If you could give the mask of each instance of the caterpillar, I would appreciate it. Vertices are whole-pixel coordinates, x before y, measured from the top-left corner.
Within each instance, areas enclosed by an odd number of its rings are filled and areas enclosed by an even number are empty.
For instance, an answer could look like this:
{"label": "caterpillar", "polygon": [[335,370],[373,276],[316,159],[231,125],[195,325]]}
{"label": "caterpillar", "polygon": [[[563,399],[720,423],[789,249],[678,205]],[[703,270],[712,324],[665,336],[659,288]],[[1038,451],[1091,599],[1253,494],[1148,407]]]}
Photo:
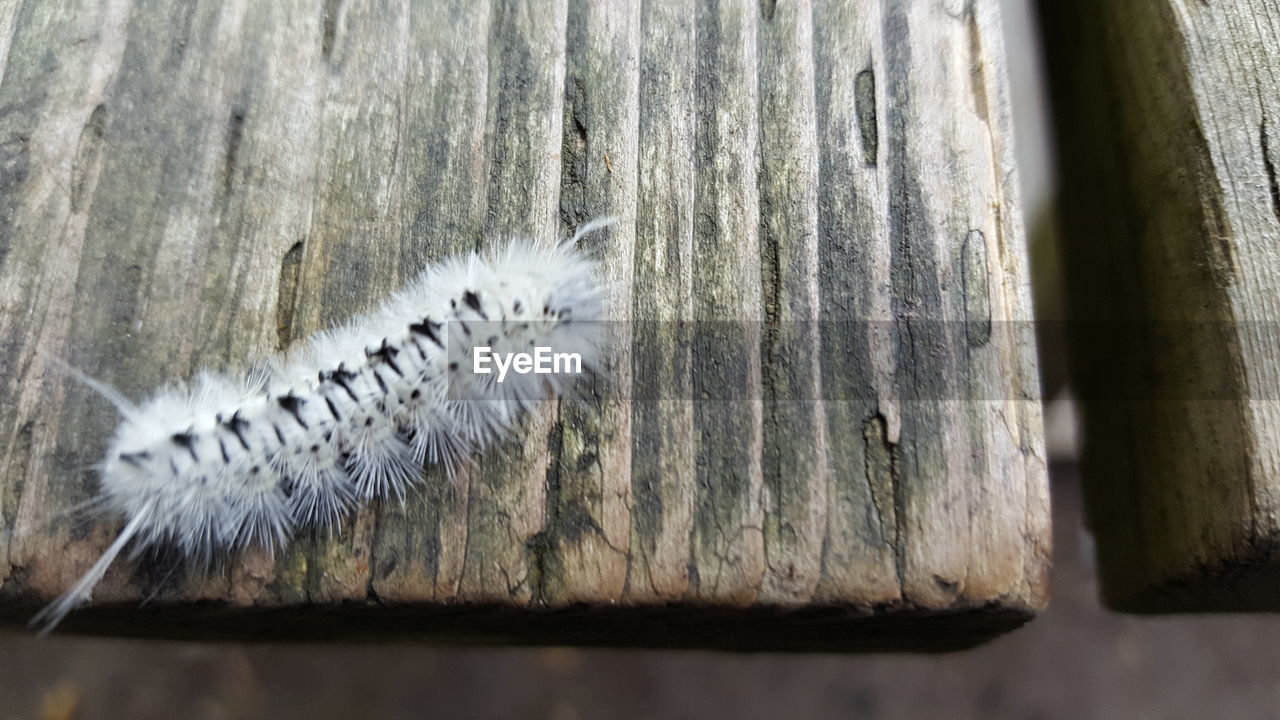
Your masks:
{"label": "caterpillar", "polygon": [[[300,527],[332,528],[361,503],[384,498],[400,498],[419,480],[424,462],[440,465],[451,473],[471,455],[510,433],[533,402],[566,391],[577,372],[596,370],[604,337],[600,324],[605,299],[595,263],[577,247],[581,237],[616,222],[609,217],[585,224],[569,239],[558,242],[515,240],[499,249],[457,257],[427,269],[371,312],[313,336],[290,354],[264,358],[240,377],[205,371],[192,381],[165,387],[137,406],[108,385],[74,373],[115,406],[122,418],[99,469],[98,501],[107,512],[126,518],[122,531],[86,573],[31,621],[47,632],[85,600],[123,549],[169,546],[206,567],[213,556],[255,545],[282,548]],[[578,362],[557,372],[509,372],[512,357],[545,349]],[[498,373],[481,367],[477,357],[509,361]]]}

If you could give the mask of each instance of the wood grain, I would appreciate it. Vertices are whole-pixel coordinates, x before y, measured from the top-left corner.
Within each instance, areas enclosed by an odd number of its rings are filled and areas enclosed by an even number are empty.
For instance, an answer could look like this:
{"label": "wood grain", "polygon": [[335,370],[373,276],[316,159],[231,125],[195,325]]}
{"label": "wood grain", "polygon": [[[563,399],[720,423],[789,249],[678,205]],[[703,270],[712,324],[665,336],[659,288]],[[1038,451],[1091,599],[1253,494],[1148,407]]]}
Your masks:
{"label": "wood grain", "polygon": [[1074,385],[1081,396],[1085,426],[1084,474],[1106,598],[1113,607],[1135,611],[1280,610],[1280,465],[1279,361],[1280,260],[1273,251],[1280,234],[1280,187],[1275,170],[1279,151],[1271,137],[1280,120],[1280,88],[1276,68],[1280,35],[1275,2],[1200,3],[1163,0],[1149,3],[1089,2],[1043,6],[1050,45],[1066,182],[1061,212],[1066,232],[1064,261]]}
{"label": "wood grain", "polygon": [[238,367],[368,307],[428,263],[515,233],[558,238],[589,218],[613,213],[623,221],[585,244],[603,262],[620,342],[580,399],[544,403],[516,434],[451,481],[428,467],[423,488],[405,503],[366,507],[335,537],[302,536],[276,557],[253,551],[208,575],[175,570],[174,558],[147,558],[115,567],[67,631],[210,637],[427,635],[441,640],[800,649],[938,649],[968,645],[1025,622],[1045,603],[1048,558],[1047,492],[1031,333],[1011,332],[1031,319],[996,3],[909,0],[557,2],[173,2],[21,6],[3,20],[0,89],[0,343],[0,404],[0,518],[10,531],[0,549],[0,615],[17,622],[68,585],[112,538],[113,524],[49,521],[94,493],[93,464],[116,422],[107,406],[56,370],[61,357],[134,397],[205,366]]}

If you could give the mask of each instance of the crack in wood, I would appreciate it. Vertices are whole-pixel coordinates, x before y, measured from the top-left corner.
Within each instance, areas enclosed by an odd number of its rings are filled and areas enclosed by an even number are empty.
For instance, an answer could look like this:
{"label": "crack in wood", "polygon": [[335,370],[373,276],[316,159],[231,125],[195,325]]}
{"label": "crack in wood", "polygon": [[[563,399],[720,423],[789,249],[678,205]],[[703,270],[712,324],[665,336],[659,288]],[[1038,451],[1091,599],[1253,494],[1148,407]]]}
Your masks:
{"label": "crack in wood", "polygon": [[322,17],[321,57],[326,62],[330,62],[336,38],[339,15],[342,9],[343,0],[323,0]]}
{"label": "crack in wood", "polygon": [[878,167],[879,137],[876,90],[876,81],[874,69],[869,66],[857,74],[855,81],[855,103],[864,163],[867,167]]}
{"label": "crack in wood", "polygon": [[222,196],[225,203],[230,196],[235,177],[241,144],[243,140],[247,108],[243,105],[238,104],[231,109],[227,125],[226,140],[221,177],[222,181]]}
{"label": "crack in wood", "polygon": [[1260,138],[1261,152],[1269,189],[1273,213],[1280,222],[1280,181],[1277,176],[1277,169],[1272,157],[1267,120],[1265,115],[1260,124]]}

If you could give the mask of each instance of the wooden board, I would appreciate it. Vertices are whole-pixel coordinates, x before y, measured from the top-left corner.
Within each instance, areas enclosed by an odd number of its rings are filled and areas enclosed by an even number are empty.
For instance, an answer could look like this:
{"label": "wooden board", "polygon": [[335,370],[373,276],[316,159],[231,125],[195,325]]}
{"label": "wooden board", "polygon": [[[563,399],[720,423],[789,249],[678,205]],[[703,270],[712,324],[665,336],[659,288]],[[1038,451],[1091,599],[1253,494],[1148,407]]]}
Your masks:
{"label": "wooden board", "polygon": [[1087,497],[1106,599],[1115,608],[1140,612],[1280,609],[1280,394],[1280,256],[1280,189],[1275,168],[1280,161],[1279,29],[1276,3],[1250,0],[1229,3],[1164,0],[1134,4],[1093,0],[1079,3],[1042,3],[1062,140],[1064,265],[1074,385],[1082,400]]}
{"label": "wooden board", "polygon": [[617,214],[623,222],[586,243],[605,266],[622,341],[587,403],[558,402],[451,482],[433,468],[408,502],[366,508],[335,538],[301,536],[282,554],[249,553],[209,576],[178,571],[164,557],[116,566],[66,631],[213,637],[415,635],[461,640],[807,649],[944,648],[968,645],[1025,622],[1044,604],[1049,547],[1045,467],[1033,350],[1026,270],[995,2],[472,2],[171,2],[18,7],[0,20],[0,180],[1,404],[12,409],[0,427],[0,519],[16,532],[0,549],[1,614],[20,621],[81,574],[115,533],[112,523],[44,523],[93,494],[95,462],[115,422],[110,408],[56,370],[59,357],[136,397],[205,366],[238,366],[366,308],[430,262],[516,233],[558,238],[592,217]]}

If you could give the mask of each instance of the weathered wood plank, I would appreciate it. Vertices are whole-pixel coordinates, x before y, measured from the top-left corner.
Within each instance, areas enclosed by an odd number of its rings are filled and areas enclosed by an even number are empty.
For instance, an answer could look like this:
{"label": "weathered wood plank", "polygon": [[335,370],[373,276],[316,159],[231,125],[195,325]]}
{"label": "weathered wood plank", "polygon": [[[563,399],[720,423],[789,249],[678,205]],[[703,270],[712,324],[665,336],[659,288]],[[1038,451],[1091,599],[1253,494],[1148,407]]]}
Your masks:
{"label": "weathered wood plank", "polygon": [[689,561],[695,494],[689,491],[688,479],[694,474],[694,404],[691,373],[692,361],[688,333],[679,323],[693,315],[694,157],[696,124],[694,67],[686,62],[672,62],[671,58],[689,58],[695,55],[696,24],[686,2],[672,1],[643,3],[638,102],[647,110],[639,116],[635,263],[632,311],[634,377],[649,379],[634,386],[632,396],[633,463],[631,472],[633,519],[630,563],[626,599],[635,602],[677,601],[689,592]]}
{"label": "weathered wood plank", "polygon": [[[0,429],[0,520],[13,532],[0,547],[0,616],[21,619],[72,581],[111,538],[110,524],[41,523],[93,494],[91,470],[115,422],[104,405],[50,366],[60,356],[135,396],[204,365],[232,365],[289,344],[367,307],[430,262],[511,234],[560,237],[588,218],[614,213],[622,222],[585,242],[604,265],[618,338],[606,371],[575,398],[547,402],[507,441],[450,481],[433,468],[407,503],[366,507],[335,537],[303,535],[281,554],[250,553],[209,576],[172,571],[172,559],[120,563],[67,630],[192,636],[421,634],[458,640],[839,649],[959,647],[1025,622],[1044,603],[1048,514],[1030,335],[1001,331],[1030,317],[995,3],[915,1],[709,2],[326,2],[321,4],[185,3],[46,9],[23,6],[0,32],[9,42],[0,96],[2,401],[15,410]],[[143,628],[137,602],[151,596]]]}
{"label": "weathered wood plank", "polygon": [[766,324],[762,344],[763,435],[770,439],[763,451],[764,499],[764,540],[767,570],[760,593],[763,600],[781,604],[810,602],[822,575],[822,554],[827,520],[828,450],[819,355],[813,351],[820,337],[819,316],[817,205],[818,168],[814,82],[813,10],[807,1],[791,7],[766,9],[759,33],[759,120],[761,126],[759,196],[764,315]]}
{"label": "weathered wood plank", "polygon": [[756,77],[758,8],[749,2],[699,3],[696,15],[696,101],[693,283],[695,288],[692,332],[696,499],[691,555],[692,595],[700,600],[749,605],[757,595],[764,573],[762,473],[762,397],[759,339],[762,301],[757,152],[759,137]]}
{"label": "weathered wood plank", "polygon": [[1280,305],[1280,263],[1273,250],[1280,235],[1280,208],[1273,129],[1280,120],[1280,88],[1276,68],[1280,38],[1275,2],[1190,3],[1043,3],[1062,139],[1064,264],[1074,384],[1081,397],[1085,434],[1083,471],[1106,599],[1115,608],[1144,612],[1280,608],[1280,457],[1276,452],[1280,421],[1275,403],[1280,353],[1275,311]]}
{"label": "weathered wood plank", "polygon": [[829,448],[829,505],[825,568],[819,598],[856,598],[870,605],[902,601],[899,564],[897,471],[891,455],[898,430],[896,405],[889,401],[893,381],[887,331],[893,317],[890,308],[887,180],[883,171],[883,153],[889,142],[883,125],[885,74],[881,17],[852,3],[821,0],[815,3],[815,83],[827,92],[817,93],[816,107],[819,156],[820,318],[824,327],[836,330],[822,333],[820,352]]}
{"label": "weathered wood plank", "polygon": [[[614,292],[608,318],[616,340],[605,375],[583,394],[589,402],[562,404],[558,426],[559,458],[548,470],[548,522],[539,540],[542,581],[541,602],[557,606],[578,602],[610,603],[622,596],[627,584],[631,522],[632,436],[631,432],[632,342],[628,337],[635,255],[635,223],[625,223],[607,236],[588,237],[584,242],[604,261],[603,272]],[[639,103],[640,6],[636,3],[598,3],[576,0],[570,5],[560,203],[562,220],[573,227],[599,216],[601,207],[624,218],[636,218]]]}

